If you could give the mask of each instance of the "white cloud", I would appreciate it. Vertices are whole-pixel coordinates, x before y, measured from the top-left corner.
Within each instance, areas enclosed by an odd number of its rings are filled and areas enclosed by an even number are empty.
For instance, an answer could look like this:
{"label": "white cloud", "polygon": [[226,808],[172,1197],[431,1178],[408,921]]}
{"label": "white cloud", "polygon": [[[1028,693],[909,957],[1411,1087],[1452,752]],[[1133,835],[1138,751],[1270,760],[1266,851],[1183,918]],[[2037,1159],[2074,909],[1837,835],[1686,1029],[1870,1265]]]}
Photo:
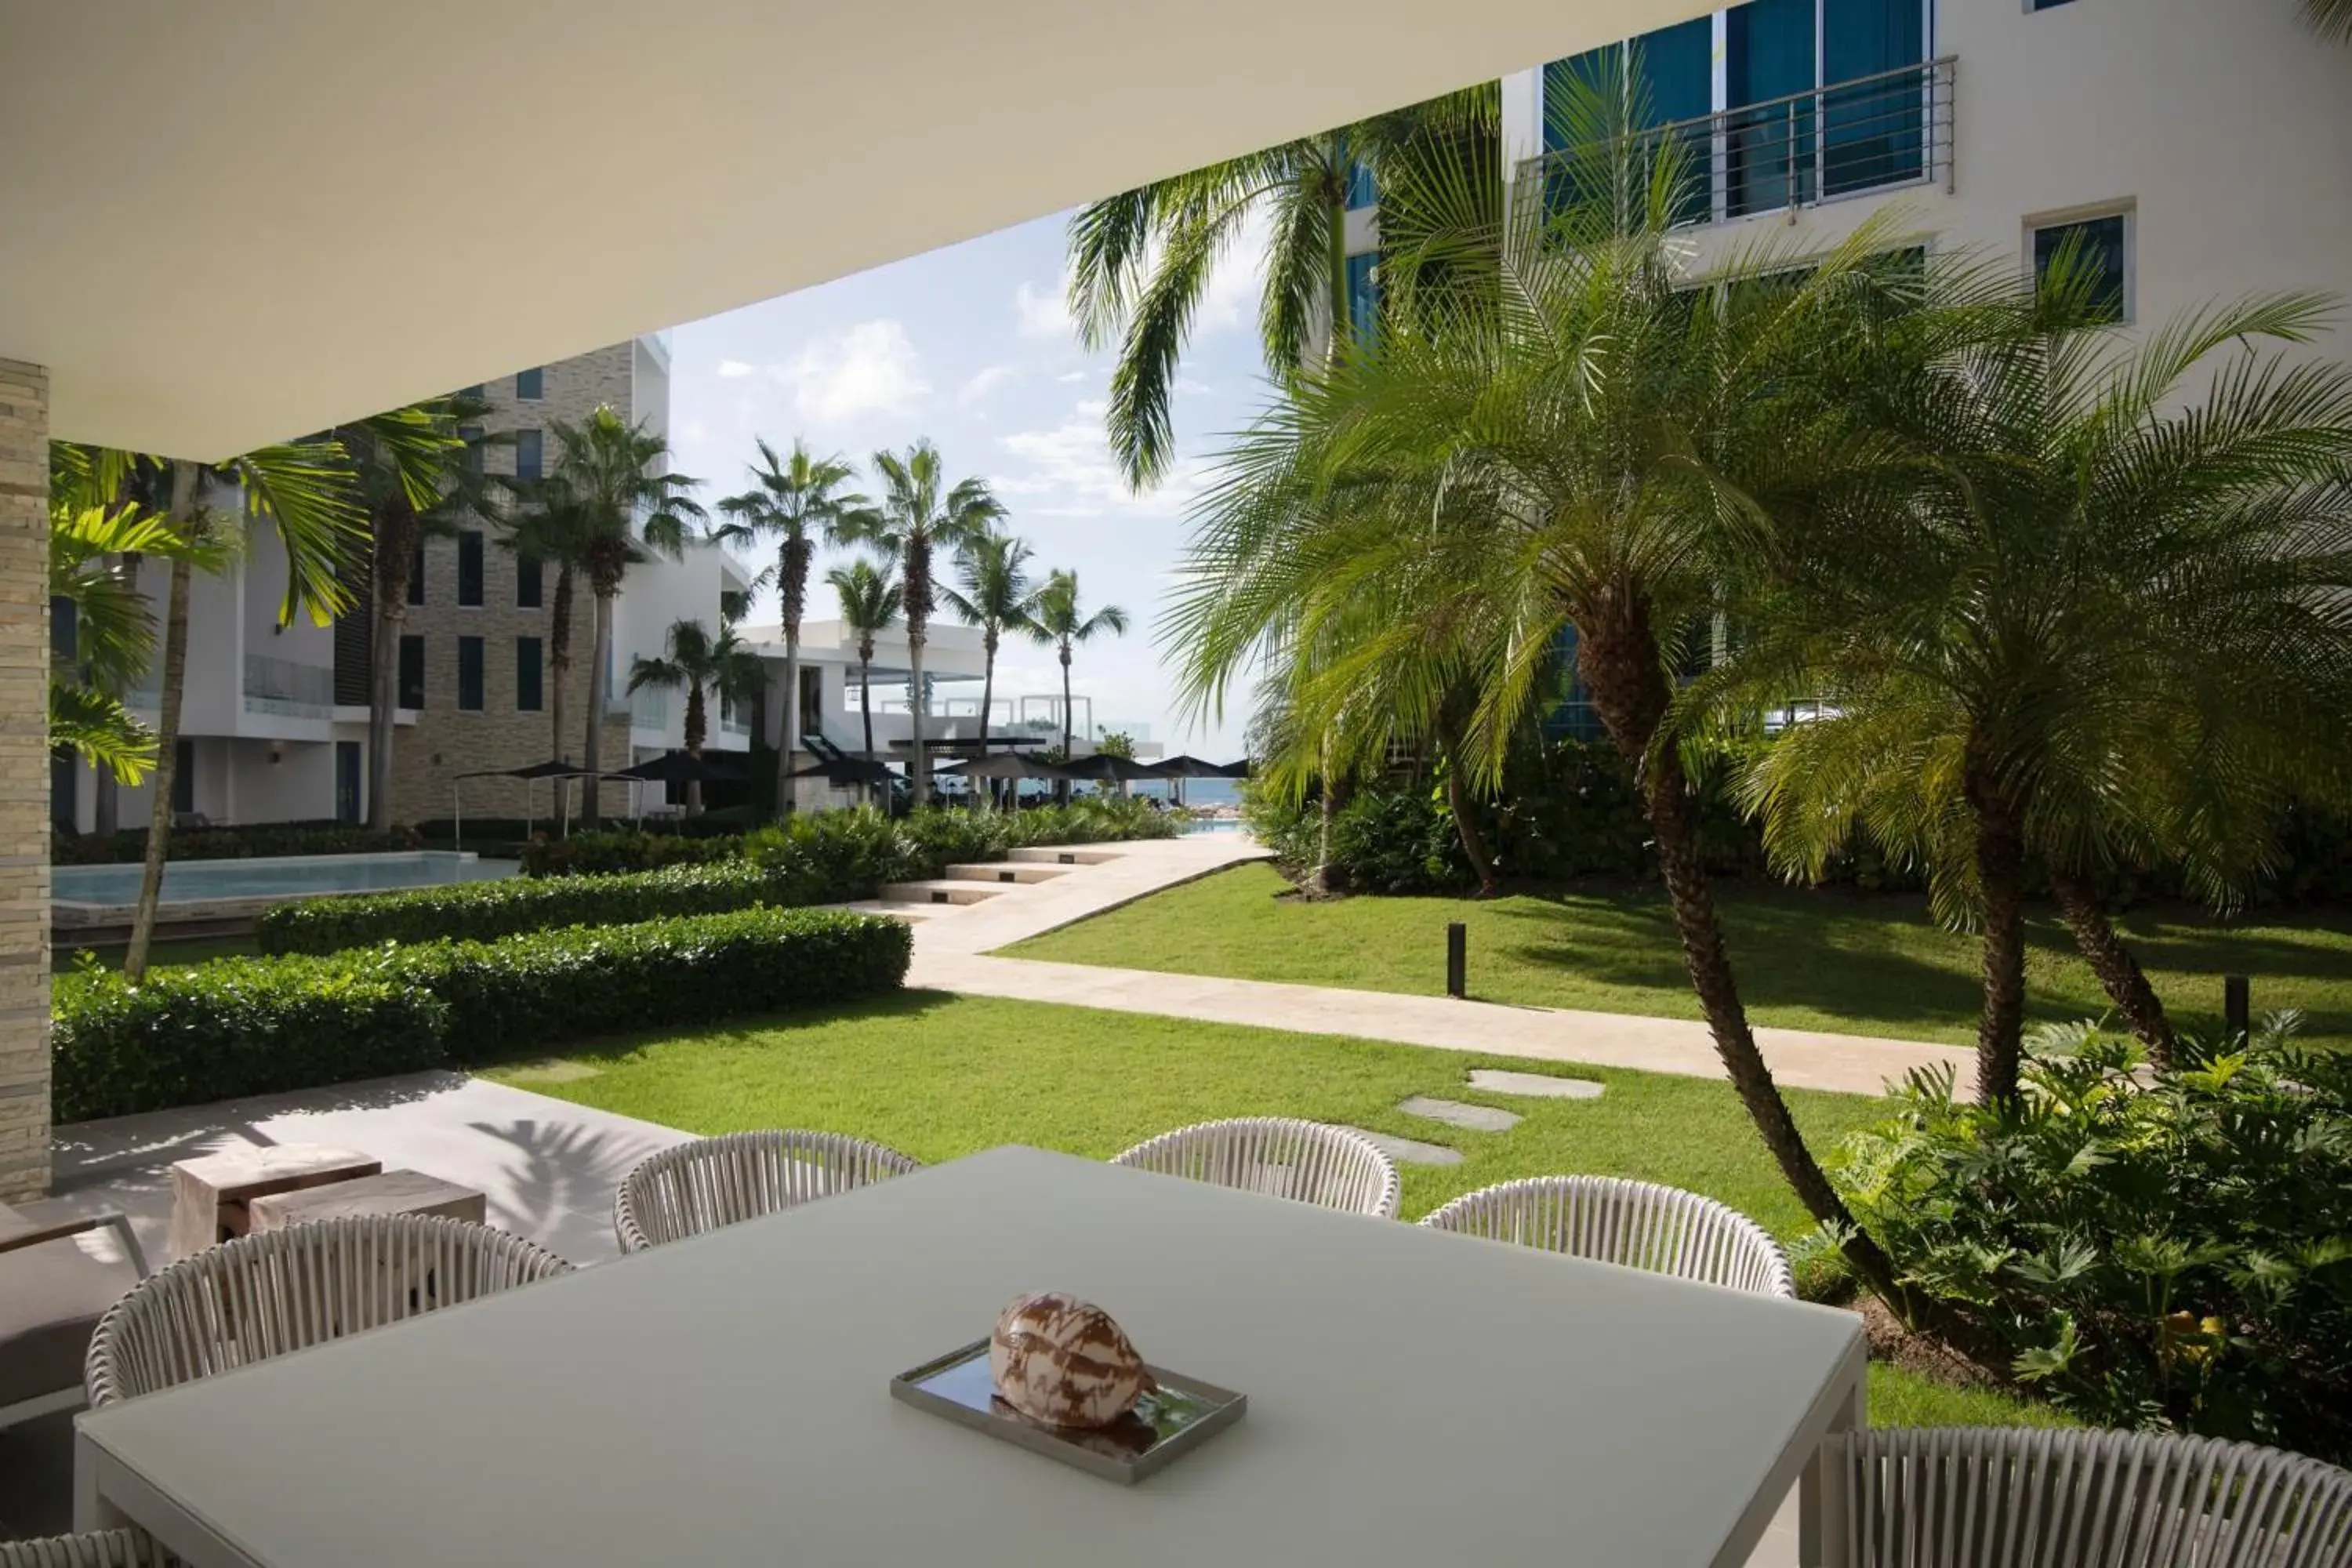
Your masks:
{"label": "white cloud", "polygon": [[1087,368],[1080,368],[1057,374],[1055,379],[1058,384],[1072,384],[1085,382],[1092,377],[1094,372]]}
{"label": "white cloud", "polygon": [[1013,303],[1019,334],[1025,339],[1051,339],[1066,342],[1075,341],[1076,326],[1067,308],[1066,281],[1058,278],[1051,287],[1042,289],[1025,280],[1016,288]]}
{"label": "white cloud", "polygon": [[776,373],[778,379],[793,389],[796,410],[803,416],[818,423],[838,424],[866,415],[902,415],[911,412],[930,391],[919,354],[899,321],[887,318],[857,324],[838,334],[815,340]]}
{"label": "white cloud", "polygon": [[986,366],[965,381],[958,391],[958,402],[968,405],[986,398],[997,389],[1019,378],[1024,374],[1020,366],[1009,363],[996,363]]}
{"label": "white cloud", "polygon": [[1000,438],[1000,446],[1025,469],[991,478],[991,484],[1003,495],[1037,498],[1035,503],[1019,509],[1040,517],[1087,517],[1114,511],[1150,515],[1180,514],[1200,486],[1198,466],[1184,461],[1156,487],[1139,495],[1131,491],[1109,451],[1103,426],[1104,402],[1091,398],[1079,401],[1059,426],[1009,434]]}
{"label": "white cloud", "polygon": [[720,378],[732,379],[748,376],[753,374],[757,367],[745,361],[730,358],[720,360],[716,373]]}

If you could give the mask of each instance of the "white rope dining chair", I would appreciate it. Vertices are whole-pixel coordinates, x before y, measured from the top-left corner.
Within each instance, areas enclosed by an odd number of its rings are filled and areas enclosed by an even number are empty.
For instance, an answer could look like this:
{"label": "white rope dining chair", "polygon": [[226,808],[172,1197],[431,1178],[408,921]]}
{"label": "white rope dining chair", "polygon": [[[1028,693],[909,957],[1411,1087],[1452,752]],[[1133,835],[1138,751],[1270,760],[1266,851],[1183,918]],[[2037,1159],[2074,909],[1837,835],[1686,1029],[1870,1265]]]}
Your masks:
{"label": "white rope dining chair", "polygon": [[2242,1443],[2128,1432],[1979,1428],[1881,1428],[1845,1436],[1846,1561],[1855,1568],[2342,1568],[2352,1565],[2352,1474],[2301,1455]]}
{"label": "white rope dining chair", "polygon": [[1507,1182],[1460,1196],[1422,1219],[1425,1226],[1535,1247],[1759,1294],[1794,1299],[1796,1289],[1784,1252],[1756,1222],[1713,1199],[1669,1186],[1606,1176],[1547,1176]]}
{"label": "white rope dining chair", "polygon": [[120,1529],[106,1531],[14,1541],[0,1541],[0,1568],[164,1568],[173,1562],[159,1544],[142,1531],[133,1529]]}
{"label": "white rope dining chair", "polygon": [[681,1144],[651,1155],[626,1173],[616,1193],[614,1221],[619,1246],[625,1254],[691,1237],[919,1170],[919,1161],[877,1143],[840,1134],[792,1130],[738,1132]]}
{"label": "white rope dining chair", "polygon": [[1119,1153],[1112,1163],[1312,1204],[1332,1209],[1385,1218],[1396,1218],[1400,1196],[1400,1175],[1389,1156],[1361,1134],[1346,1128],[1292,1119],[1250,1118],[1202,1123],[1164,1133]]}
{"label": "white rope dining chair", "polygon": [[86,1377],[89,1404],[95,1408],[230,1370],[309,1346],[572,1271],[572,1265],[527,1240],[482,1225],[436,1216],[404,1215],[338,1217],[234,1238],[172,1265],[134,1288],[101,1319],[90,1340]]}

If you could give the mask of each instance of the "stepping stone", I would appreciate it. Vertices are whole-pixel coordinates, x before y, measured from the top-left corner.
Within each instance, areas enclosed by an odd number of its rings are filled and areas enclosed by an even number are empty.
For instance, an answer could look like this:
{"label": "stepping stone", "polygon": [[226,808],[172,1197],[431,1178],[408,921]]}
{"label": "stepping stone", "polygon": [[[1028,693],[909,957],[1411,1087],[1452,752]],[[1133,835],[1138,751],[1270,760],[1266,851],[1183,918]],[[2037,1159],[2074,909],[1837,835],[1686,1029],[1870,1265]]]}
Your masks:
{"label": "stepping stone", "polygon": [[1601,1097],[1606,1086],[1598,1081],[1534,1073],[1476,1068],[1468,1075],[1471,1087],[1492,1093],[1534,1097],[1587,1100]]}
{"label": "stepping stone", "polygon": [[1436,1121],[1465,1130],[1486,1132],[1507,1131],[1523,1119],[1517,1114],[1503,1110],[1422,1096],[1413,1096],[1401,1102],[1398,1109],[1407,1114]]}
{"label": "stepping stone", "polygon": [[1361,1129],[1353,1129],[1393,1160],[1400,1163],[1431,1165],[1454,1165],[1463,1163],[1464,1155],[1454,1149]]}

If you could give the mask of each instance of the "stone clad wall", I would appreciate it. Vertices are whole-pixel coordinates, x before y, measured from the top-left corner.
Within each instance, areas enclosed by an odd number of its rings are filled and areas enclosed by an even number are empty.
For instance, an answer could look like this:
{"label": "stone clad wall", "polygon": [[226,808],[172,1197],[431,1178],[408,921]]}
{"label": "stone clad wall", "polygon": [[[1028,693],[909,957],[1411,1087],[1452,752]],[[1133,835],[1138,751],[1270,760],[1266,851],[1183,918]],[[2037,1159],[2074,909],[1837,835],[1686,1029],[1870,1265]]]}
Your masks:
{"label": "stone clad wall", "polygon": [[47,374],[38,366],[0,358],[0,1201],[41,1195],[47,1188],[50,1071],[48,1044],[49,762],[47,740],[47,689],[49,632],[47,586]]}

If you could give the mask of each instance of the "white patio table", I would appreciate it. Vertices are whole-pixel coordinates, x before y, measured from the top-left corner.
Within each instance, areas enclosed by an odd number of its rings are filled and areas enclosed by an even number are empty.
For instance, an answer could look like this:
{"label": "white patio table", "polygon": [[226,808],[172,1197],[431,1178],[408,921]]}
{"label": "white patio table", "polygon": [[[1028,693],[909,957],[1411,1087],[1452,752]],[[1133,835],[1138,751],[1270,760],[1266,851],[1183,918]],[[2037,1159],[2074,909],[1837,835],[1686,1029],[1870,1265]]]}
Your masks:
{"label": "white patio table", "polygon": [[[201,1568],[411,1568],[417,1563],[888,1565],[1333,1564],[1738,1568],[1830,1434],[1861,1420],[1865,1365],[1859,1320],[1845,1314],[1026,1149],[1006,1148],[82,1416],[77,1458],[83,1528],[135,1520]],[[1115,1485],[892,1400],[891,1376],[984,1335],[1009,1298],[1045,1287],[1076,1291],[1115,1313],[1149,1360],[1248,1394],[1246,1419],[1133,1489]]]}

